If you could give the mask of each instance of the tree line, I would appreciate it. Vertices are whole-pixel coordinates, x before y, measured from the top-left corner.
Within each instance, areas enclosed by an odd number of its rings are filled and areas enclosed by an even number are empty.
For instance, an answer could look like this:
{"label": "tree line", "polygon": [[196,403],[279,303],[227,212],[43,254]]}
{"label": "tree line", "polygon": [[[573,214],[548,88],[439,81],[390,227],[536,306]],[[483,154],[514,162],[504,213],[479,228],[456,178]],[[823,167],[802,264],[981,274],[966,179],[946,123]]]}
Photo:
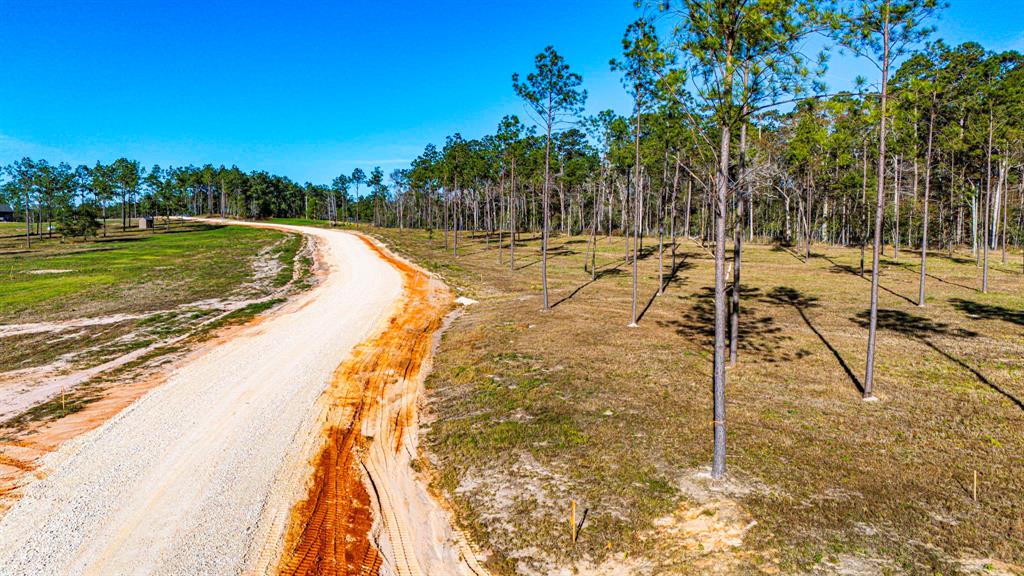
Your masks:
{"label": "tree line", "polygon": [[[9,205],[25,226],[25,240],[30,247],[33,239],[55,234],[84,238],[106,233],[108,226],[129,227],[137,218],[211,214],[247,219],[278,217],[307,218],[340,221],[384,222],[383,214],[389,188],[401,185],[402,173],[397,171],[391,175],[392,181],[388,184],[381,169],[375,167],[368,176],[360,168],[334,179],[331,185],[299,184],[288,178],[263,171],[244,172],[235,166],[144,167],[138,161],[121,158],[109,164],[81,165],[74,167],[64,161],[56,164],[27,157],[0,168],[0,201]],[[367,194],[359,195],[361,184],[367,184]]]}

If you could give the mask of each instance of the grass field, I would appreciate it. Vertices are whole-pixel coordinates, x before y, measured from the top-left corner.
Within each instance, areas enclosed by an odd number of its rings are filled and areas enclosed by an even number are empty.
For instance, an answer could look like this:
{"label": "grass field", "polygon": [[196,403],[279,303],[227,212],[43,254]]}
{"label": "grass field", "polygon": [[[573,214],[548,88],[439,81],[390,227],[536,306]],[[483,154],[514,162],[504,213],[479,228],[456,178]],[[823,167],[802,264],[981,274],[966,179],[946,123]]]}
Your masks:
{"label": "grass field", "polygon": [[[271,230],[207,225],[187,222],[173,222],[169,230],[145,231],[134,229],[124,232],[112,225],[107,236],[88,242],[62,242],[56,238],[33,243],[33,250],[24,250],[24,239],[17,224],[0,224],[0,290],[5,295],[0,301],[0,316],[4,323],[32,322],[109,314],[147,312],[203,299],[223,297],[250,279],[253,273],[249,263],[261,249],[281,239],[283,234]],[[276,250],[277,257],[290,267],[274,283],[279,286],[291,279],[290,264],[300,243],[298,237],[294,236]]]}
{"label": "grass field", "polygon": [[[266,220],[266,221],[270,223],[290,225],[301,226],[308,226],[328,228],[332,226],[328,221],[302,218],[271,218]],[[342,224],[337,224],[334,226],[342,226]]]}
{"label": "grass field", "polygon": [[309,272],[309,256],[297,257],[303,242],[300,235],[247,227],[218,226],[189,221],[161,222],[157,230],[120,229],[119,222],[108,224],[107,236],[89,242],[61,241],[58,237],[33,240],[31,250],[25,244],[22,225],[0,223],[0,350],[0,381],[9,376],[4,372],[35,370],[16,377],[36,382],[46,376],[67,375],[115,362],[137,351],[146,353],[89,378],[58,400],[50,400],[8,420],[0,428],[16,431],[28,422],[59,417],[101,397],[105,388],[126,376],[128,370],[138,368],[187,349],[188,343],[228,324],[243,322],[280,301],[282,289],[301,288],[303,281],[292,280]]}
{"label": "grass field", "polygon": [[[927,307],[917,308],[917,253],[902,251],[900,261],[884,258],[875,404],[861,401],[869,280],[858,275],[859,250],[815,246],[808,264],[783,247],[752,245],[745,251],[739,364],[728,371],[729,483],[717,486],[703,478],[711,457],[711,362],[713,261],[704,249],[690,240],[680,242],[675,270],[663,295],[657,298],[657,255],[647,238],[641,266],[640,328],[628,329],[631,277],[622,237],[600,238],[597,281],[585,269],[587,238],[554,238],[549,261],[552,311],[541,313],[538,241],[526,238],[517,245],[515,270],[485,237],[463,235],[455,258],[438,232],[378,230],[384,240],[480,302],[468,308],[443,337],[428,384],[426,448],[437,487],[454,500],[460,521],[491,555],[490,566],[497,574],[548,573],[571,565],[585,572],[604,562],[651,574],[755,573],[934,574],[985,573],[1005,562],[1024,564],[1024,286],[1019,251],[1005,267],[995,254],[989,294],[979,294],[980,272],[970,255],[931,255]],[[571,543],[569,516],[573,499],[584,519],[578,542]],[[738,547],[714,538],[712,532],[746,534]]]}

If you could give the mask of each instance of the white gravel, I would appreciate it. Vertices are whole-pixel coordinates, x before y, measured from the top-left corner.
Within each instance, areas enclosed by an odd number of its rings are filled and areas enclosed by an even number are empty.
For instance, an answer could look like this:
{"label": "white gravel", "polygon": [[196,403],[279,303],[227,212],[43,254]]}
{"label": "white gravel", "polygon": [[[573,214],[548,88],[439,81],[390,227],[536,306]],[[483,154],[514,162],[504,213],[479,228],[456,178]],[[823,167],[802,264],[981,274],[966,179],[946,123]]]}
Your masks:
{"label": "white gravel", "polygon": [[401,276],[355,237],[339,231],[292,228],[318,236],[328,276],[324,282],[271,317],[175,370],[165,383],[97,429],[70,442],[42,461],[46,477],[30,485],[19,502],[0,521],[0,574],[6,576],[51,574],[82,575],[156,574],[161,575],[241,574],[247,554],[262,544],[253,538],[276,485],[294,476],[294,455],[318,428],[314,406],[334,370],[356,344],[371,334],[388,315],[401,292]]}

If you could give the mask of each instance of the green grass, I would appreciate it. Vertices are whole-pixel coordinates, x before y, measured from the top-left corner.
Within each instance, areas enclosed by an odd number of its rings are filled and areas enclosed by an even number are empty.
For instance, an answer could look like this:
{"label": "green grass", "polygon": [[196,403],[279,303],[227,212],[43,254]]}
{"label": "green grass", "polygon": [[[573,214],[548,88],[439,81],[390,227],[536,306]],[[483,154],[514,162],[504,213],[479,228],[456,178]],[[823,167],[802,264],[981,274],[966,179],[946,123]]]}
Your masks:
{"label": "green grass", "polygon": [[[226,296],[251,277],[249,263],[262,248],[281,239],[284,235],[273,230],[196,224],[175,225],[170,231],[119,233],[93,242],[77,243],[42,242],[32,252],[24,252],[8,245],[6,253],[0,250],[0,315],[6,323],[26,322],[121,313],[136,313],[171,307],[193,301]],[[294,236],[279,249],[277,257],[289,264],[301,242]],[[280,286],[291,278],[291,267],[287,264],[275,282]],[[48,270],[64,270],[68,272],[31,273]]]}
{"label": "green grass", "polygon": [[231,312],[213,322],[203,326],[203,334],[209,334],[216,330],[226,326],[243,323],[285,301],[285,298],[274,298],[268,300],[252,303]]}
{"label": "green grass", "polygon": [[[139,349],[154,346],[139,357],[56,397],[0,424],[2,434],[17,434],[27,423],[60,418],[102,397],[106,388],[131,379],[225,327],[244,322],[282,302],[282,287],[289,293],[309,287],[311,262],[300,235],[255,228],[162,220],[156,231],[122,230],[111,222],[106,236],[89,242],[65,242],[57,238],[35,239],[28,249],[17,225],[0,223],[0,313],[5,324],[67,320],[119,314],[128,315],[116,322],[0,338],[0,372],[35,367],[54,366],[63,371],[94,367]],[[221,308],[204,303],[208,300],[256,300],[225,315]],[[264,261],[258,275],[254,263],[258,257]],[[277,269],[267,266],[269,260],[276,261]],[[34,275],[31,271],[53,271]]]}
{"label": "green grass", "polygon": [[[269,223],[290,225],[297,226],[307,226],[324,228],[328,228],[332,227],[330,222],[324,220],[300,218],[270,218],[265,221]],[[339,223],[333,227],[340,227],[351,226],[351,225]]]}
{"label": "green grass", "polygon": [[[275,247],[272,255],[279,263],[280,269],[273,281],[273,286],[278,288],[282,287],[292,281],[295,274],[295,264],[300,250],[303,244],[303,240],[301,236],[296,234],[290,234],[284,238],[282,242]],[[312,262],[308,256],[304,256],[302,264],[304,270],[308,268]]]}
{"label": "green grass", "polygon": [[[756,244],[746,248],[739,364],[728,371],[729,463],[732,479],[751,491],[733,496],[756,521],[736,556],[715,559],[722,573],[747,574],[769,569],[800,574],[842,554],[888,561],[894,573],[957,575],[960,557],[989,557],[1024,564],[1024,411],[1016,402],[1024,399],[1024,277],[1013,265],[992,270],[990,294],[978,293],[980,273],[969,255],[929,257],[929,306],[918,309],[916,253],[883,260],[876,405],[862,402],[857,387],[864,371],[869,280],[858,276],[859,250],[816,246],[808,264],[781,248]],[[657,298],[657,253],[640,260],[640,309],[651,303],[638,328],[628,329],[631,281],[621,237],[600,240],[596,283],[584,269],[588,239],[555,237],[548,265],[553,310],[541,313],[538,243],[526,234],[518,246],[515,271],[482,235],[464,234],[455,258],[438,232],[376,230],[392,247],[443,276],[448,283],[481,302],[468,308],[443,337],[427,384],[430,421],[422,443],[436,471],[437,486],[454,500],[460,521],[492,556],[491,568],[499,575],[529,569],[545,574],[622,554],[648,562],[656,574],[704,574],[701,553],[679,549],[654,523],[678,508],[697,505],[686,479],[711,463],[710,355],[713,263],[704,249],[689,241],[680,243],[680,269]],[[590,511],[578,544],[568,542],[567,509],[573,498]],[[971,499],[969,487],[976,469],[982,481],[977,503]]]}

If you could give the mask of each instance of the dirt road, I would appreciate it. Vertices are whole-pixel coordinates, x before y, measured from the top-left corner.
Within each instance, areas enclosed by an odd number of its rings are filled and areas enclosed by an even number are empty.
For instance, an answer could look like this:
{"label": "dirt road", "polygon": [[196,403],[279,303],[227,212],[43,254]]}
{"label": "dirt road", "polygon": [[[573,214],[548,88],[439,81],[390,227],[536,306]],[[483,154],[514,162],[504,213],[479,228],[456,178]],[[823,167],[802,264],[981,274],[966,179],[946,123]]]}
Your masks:
{"label": "dirt road", "polygon": [[[178,574],[301,573],[310,566],[318,573],[348,573],[344,560],[327,556],[305,540],[331,539],[335,545],[360,539],[370,541],[360,561],[389,574],[480,573],[442,514],[407,467],[415,448],[415,403],[435,324],[433,320],[412,333],[402,319],[424,314],[419,302],[431,292],[409,284],[427,276],[356,235],[331,230],[289,227],[316,237],[325,277],[322,283],[261,323],[257,323],[170,374],[165,383],[92,432],[68,442],[42,462],[46,477],[28,486],[22,499],[0,520],[0,574]],[[362,510],[347,510],[364,521],[360,524],[345,519],[309,535],[310,515],[329,513],[320,494],[326,477],[336,486],[347,476],[361,485],[329,495],[358,500],[358,488],[370,487]],[[419,521],[431,525],[409,536],[409,526]],[[364,534],[347,534],[353,525]],[[440,318],[437,302],[429,307]]]}

